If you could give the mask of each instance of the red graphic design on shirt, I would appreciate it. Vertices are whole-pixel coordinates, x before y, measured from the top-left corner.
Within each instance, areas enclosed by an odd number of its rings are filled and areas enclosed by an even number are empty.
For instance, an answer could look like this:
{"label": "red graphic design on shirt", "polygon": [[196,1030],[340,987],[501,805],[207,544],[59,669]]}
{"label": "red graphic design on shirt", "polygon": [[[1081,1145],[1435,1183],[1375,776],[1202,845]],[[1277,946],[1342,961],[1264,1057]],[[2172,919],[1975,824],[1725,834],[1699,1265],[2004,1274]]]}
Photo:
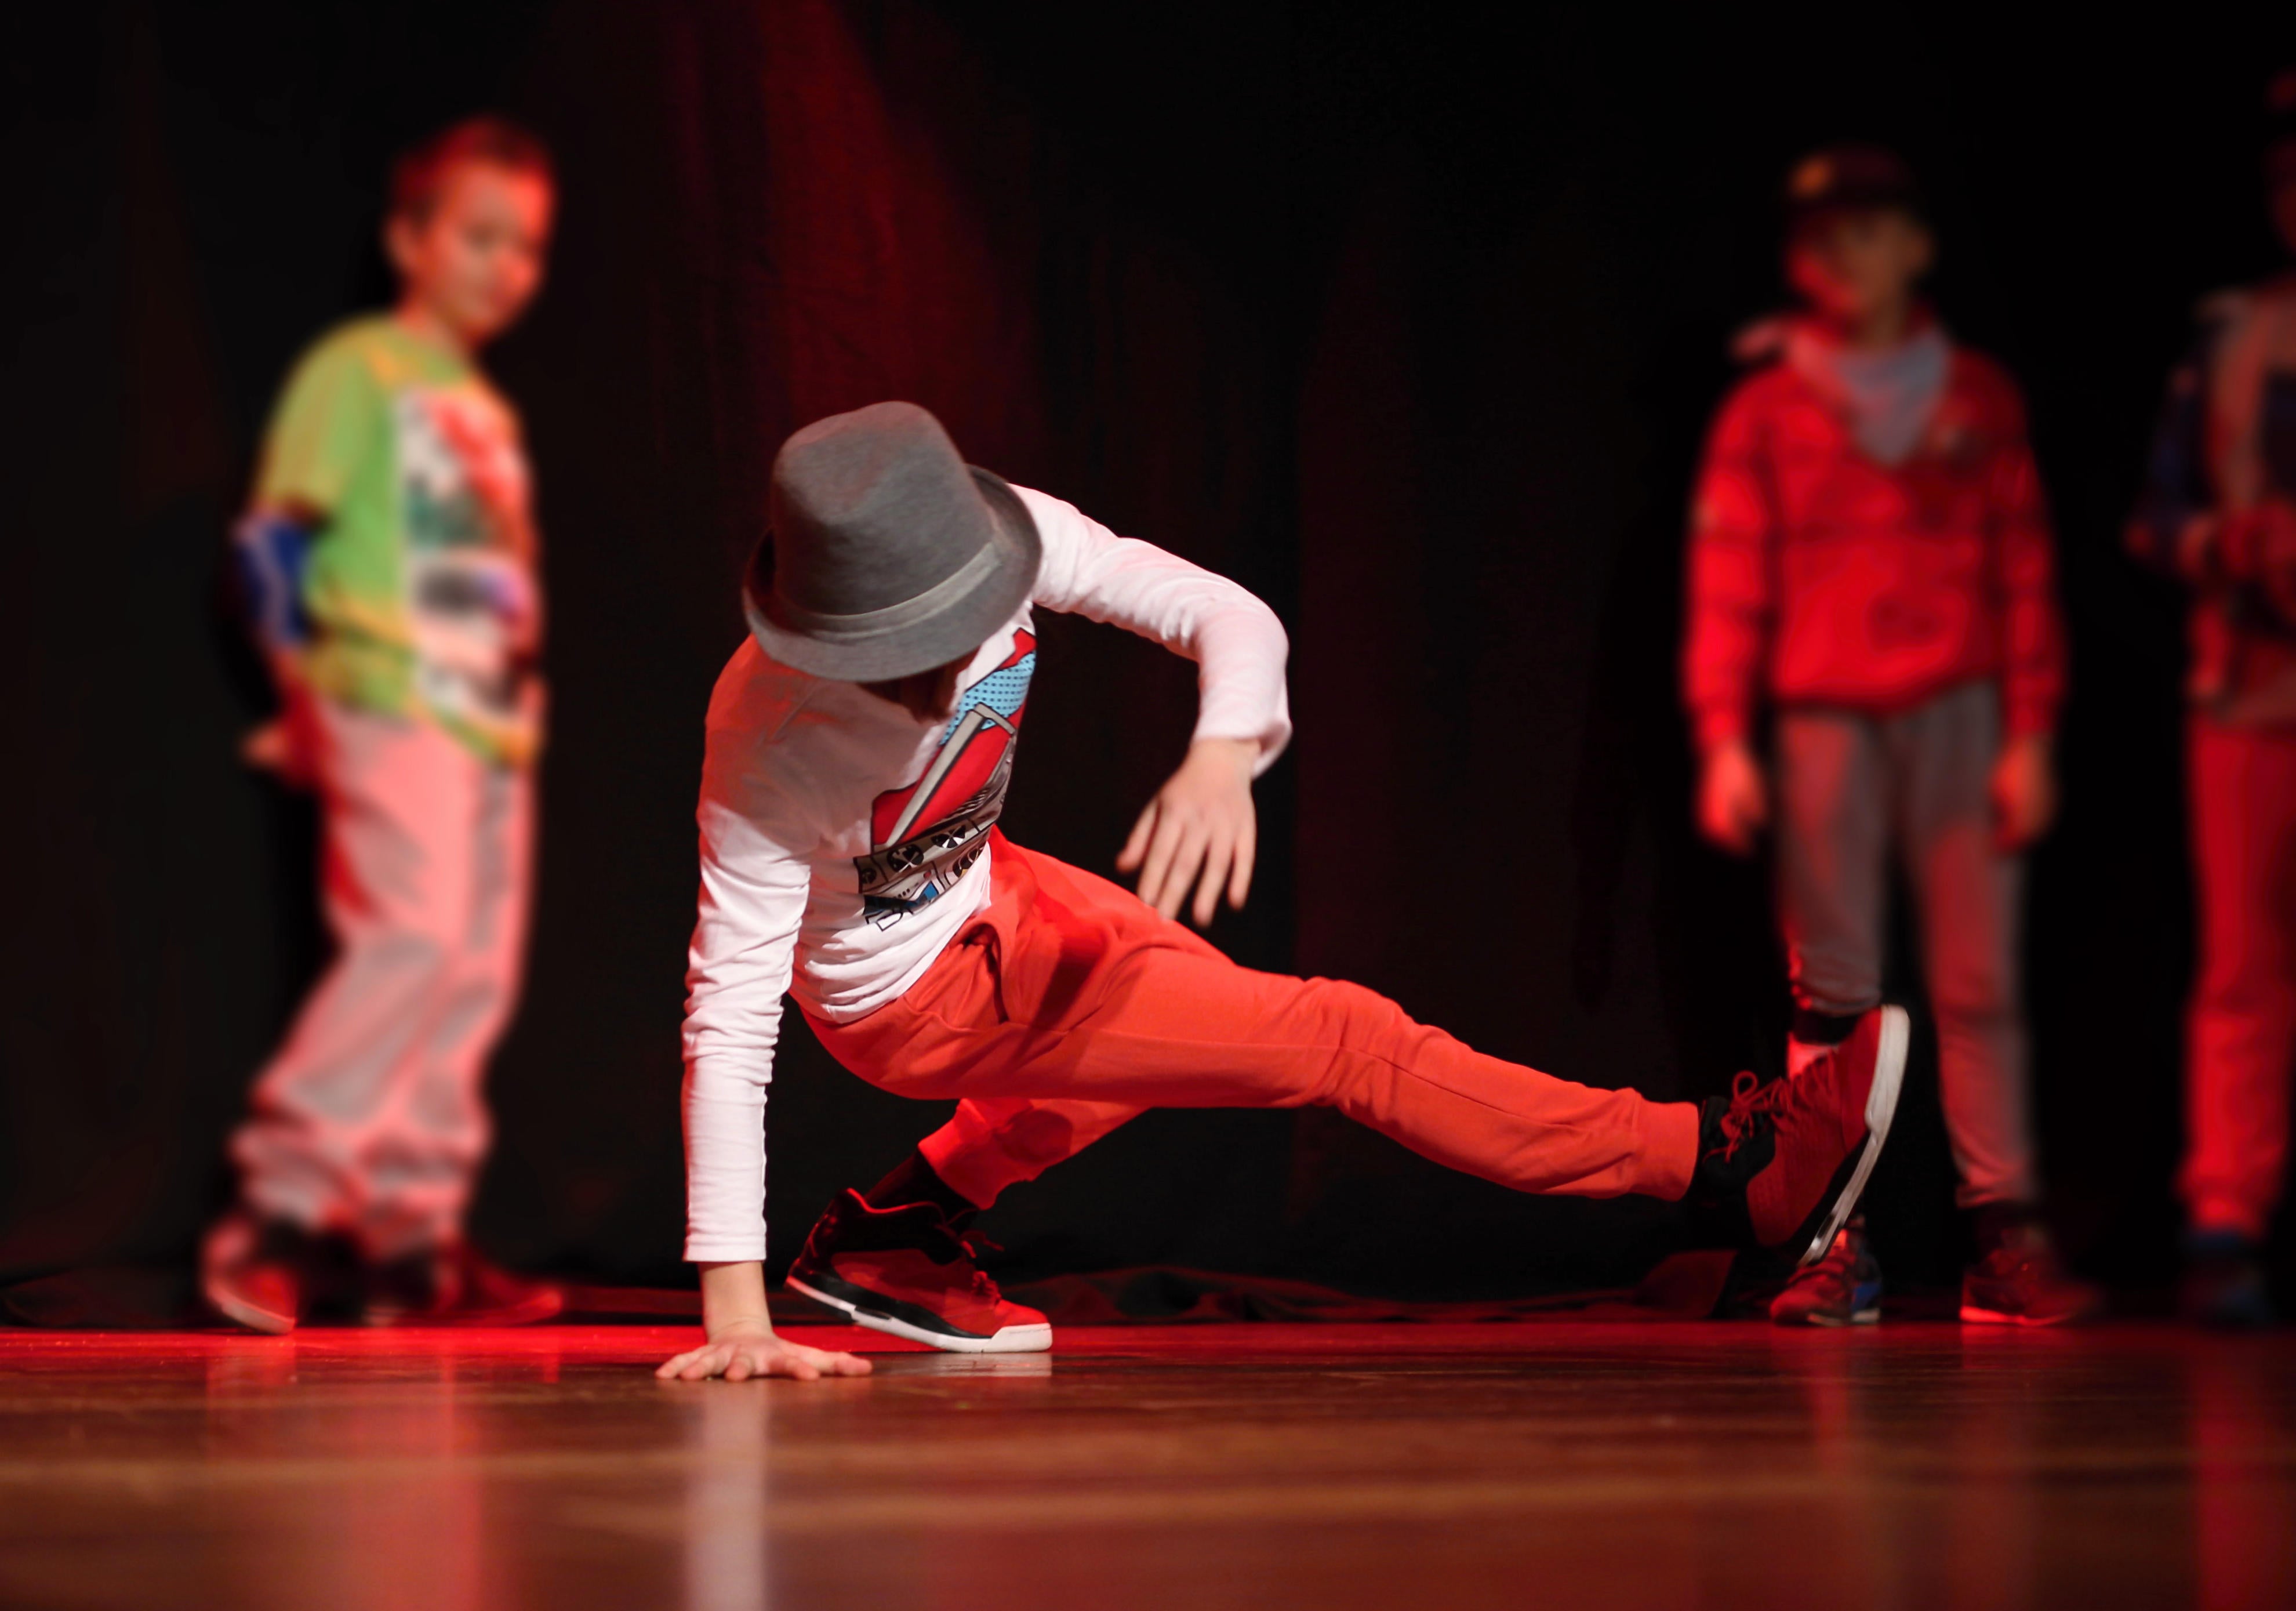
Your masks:
{"label": "red graphic design on shirt", "polygon": [[855,860],[865,918],[882,928],[939,899],[978,859],[1005,800],[1017,736],[1036,660],[1034,636],[1021,630],[1007,658],[966,689],[931,762],[917,782],[878,795],[872,810],[872,851]]}

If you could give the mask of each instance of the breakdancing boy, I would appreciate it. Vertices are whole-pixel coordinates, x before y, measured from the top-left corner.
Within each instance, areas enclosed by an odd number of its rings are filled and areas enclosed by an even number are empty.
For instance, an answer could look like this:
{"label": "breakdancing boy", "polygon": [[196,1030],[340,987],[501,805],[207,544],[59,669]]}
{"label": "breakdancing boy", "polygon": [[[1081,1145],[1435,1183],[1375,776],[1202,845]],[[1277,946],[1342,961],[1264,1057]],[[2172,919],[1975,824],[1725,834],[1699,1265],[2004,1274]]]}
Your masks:
{"label": "breakdancing boy", "polygon": [[[661,1377],[859,1374],[865,1361],[784,1340],[773,1330],[765,1296],[762,1113],[785,990],[793,993],[832,1055],[865,1079],[904,1096],[960,1099],[958,1114],[884,1183],[841,1197],[810,1236],[791,1282],[870,1327],[963,1352],[1046,1349],[1045,1317],[1002,1299],[959,1234],[976,1210],[1149,1106],[1332,1106],[1430,1157],[1524,1191],[1699,1200],[1750,1243],[1815,1258],[1850,1213],[1893,1115],[1906,1052],[1903,1013],[1880,1007],[1804,1075],[1693,1106],[1580,1086],[1477,1053],[1354,984],[1263,974],[1237,966],[1175,919],[1192,894],[1198,921],[1247,892],[1254,851],[1250,783],[1288,741],[1284,634],[1270,611],[1241,588],[1144,543],[1119,538],[1066,504],[964,464],[934,417],[913,404],[884,403],[815,423],[785,443],[772,473],[769,530],[744,590],[750,631],[712,695],[700,810],[701,880],[685,1031],[690,1258],[701,1264],[706,1343],[662,1365]],[[1201,712],[1186,760],[1144,814],[1119,862],[1139,872],[1141,896],[1013,844],[996,832],[1036,662],[1034,607],[1078,613],[1151,637],[1201,666]]]}

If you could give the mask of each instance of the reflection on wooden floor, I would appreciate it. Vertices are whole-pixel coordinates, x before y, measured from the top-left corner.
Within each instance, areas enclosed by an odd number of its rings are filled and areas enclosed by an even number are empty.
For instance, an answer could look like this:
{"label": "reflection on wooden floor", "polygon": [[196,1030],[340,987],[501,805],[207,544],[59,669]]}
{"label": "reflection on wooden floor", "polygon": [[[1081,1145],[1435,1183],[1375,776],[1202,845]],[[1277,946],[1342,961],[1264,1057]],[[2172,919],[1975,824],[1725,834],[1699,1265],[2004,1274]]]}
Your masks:
{"label": "reflection on wooden floor", "polygon": [[[1070,1329],[1057,1355],[989,1360],[884,1352],[873,1378],[823,1384],[662,1385],[647,1373],[685,1332],[626,1327],[484,1332],[92,1336],[0,1332],[0,1605],[69,1607],[919,1608],[1433,1607],[2296,1606],[2296,1338],[2207,1338],[2160,1327],[2028,1334],[1899,1324],[1861,1334],[1783,1334],[1762,1325],[1536,1325]],[[807,1338],[878,1348],[887,1340],[822,1327]]]}

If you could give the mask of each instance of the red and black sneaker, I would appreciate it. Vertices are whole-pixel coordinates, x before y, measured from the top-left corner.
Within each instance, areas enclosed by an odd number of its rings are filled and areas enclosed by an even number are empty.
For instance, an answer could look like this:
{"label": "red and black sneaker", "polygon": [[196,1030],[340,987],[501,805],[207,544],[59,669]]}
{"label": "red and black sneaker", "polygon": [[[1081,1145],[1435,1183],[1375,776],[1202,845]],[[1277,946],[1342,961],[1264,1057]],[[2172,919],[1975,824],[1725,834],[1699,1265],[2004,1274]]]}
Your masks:
{"label": "red and black sneaker", "polygon": [[357,1280],[357,1257],[346,1237],[314,1232],[283,1221],[262,1219],[242,1207],[223,1215],[209,1229],[201,1244],[200,1263],[201,1291],[208,1304],[226,1319],[258,1332],[277,1335],[291,1332],[301,1320],[341,1319],[351,1311],[347,1299]]}
{"label": "red and black sneaker", "polygon": [[534,1324],[556,1317],[566,1306],[563,1290],[554,1283],[515,1274],[488,1261],[466,1242],[458,1240],[375,1265],[368,1271],[362,1319],[370,1326],[426,1325],[472,1327],[505,1327]]}
{"label": "red and black sneaker", "polygon": [[1768,1306],[1768,1314],[1775,1325],[1830,1327],[1871,1324],[1880,1320],[1883,1278],[1866,1235],[1863,1217],[1854,1215],[1838,1234],[1824,1257],[1797,1269]]}
{"label": "red and black sneaker", "polygon": [[1808,1265],[1823,1258],[1853,1212],[1887,1137],[1902,1085],[1910,1023],[1902,1007],[1882,1007],[1865,1015],[1849,1036],[1795,1077],[1761,1083],[1751,1073],[1740,1073],[1730,1098],[1711,1098],[1703,1106],[1694,1196],[1728,1215],[1737,1237]]}
{"label": "red and black sneaker", "polygon": [[923,1201],[878,1210],[849,1188],[835,1199],[812,1230],[788,1278],[788,1286],[849,1315],[859,1325],[952,1352],[985,1353],[1042,1352],[1052,1347],[1052,1329],[1043,1313],[1007,1301],[976,1262],[973,1244],[953,1229],[939,1205]]}
{"label": "red and black sneaker", "polygon": [[2103,1294],[2096,1287],[2079,1279],[2065,1269],[2043,1226],[2029,1222],[1999,1234],[1964,1275],[1960,1318],[1965,1322],[2041,1327],[2076,1323],[2095,1318],[2103,1310]]}

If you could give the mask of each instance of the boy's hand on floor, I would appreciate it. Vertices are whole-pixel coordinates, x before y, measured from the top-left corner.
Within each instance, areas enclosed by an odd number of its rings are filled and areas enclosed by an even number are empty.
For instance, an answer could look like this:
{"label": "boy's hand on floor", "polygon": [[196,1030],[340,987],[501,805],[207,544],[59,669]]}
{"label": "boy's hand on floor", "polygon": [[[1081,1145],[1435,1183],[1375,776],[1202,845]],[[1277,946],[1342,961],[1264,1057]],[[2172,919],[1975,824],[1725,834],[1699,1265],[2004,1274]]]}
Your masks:
{"label": "boy's hand on floor", "polygon": [[699,1381],[718,1377],[735,1382],[758,1377],[783,1377],[808,1381],[825,1377],[858,1377],[872,1373],[870,1361],[851,1354],[814,1348],[783,1340],[764,1321],[741,1321],[720,1328],[704,1345],[676,1356],[657,1369],[658,1379]]}
{"label": "boy's hand on floor", "polygon": [[1697,802],[1698,826],[1707,839],[1734,855],[1750,855],[1769,817],[1768,786],[1759,763],[1746,743],[1734,739],[1718,744],[1707,752],[1702,768]]}
{"label": "boy's hand on floor", "polygon": [[1261,747],[1252,740],[1201,739],[1193,744],[1184,763],[1143,812],[1116,862],[1119,872],[1139,871],[1139,897],[1168,918],[1177,916],[1194,886],[1193,919],[1200,927],[1210,925],[1224,890],[1229,905],[1240,910],[1248,893],[1256,854],[1256,817],[1250,787]]}
{"label": "boy's hand on floor", "polygon": [[1990,788],[1997,848],[2005,853],[2021,851],[2038,841],[2050,827],[2058,808],[2051,740],[2046,734],[2028,733],[2013,737],[2003,747],[1991,775]]}

